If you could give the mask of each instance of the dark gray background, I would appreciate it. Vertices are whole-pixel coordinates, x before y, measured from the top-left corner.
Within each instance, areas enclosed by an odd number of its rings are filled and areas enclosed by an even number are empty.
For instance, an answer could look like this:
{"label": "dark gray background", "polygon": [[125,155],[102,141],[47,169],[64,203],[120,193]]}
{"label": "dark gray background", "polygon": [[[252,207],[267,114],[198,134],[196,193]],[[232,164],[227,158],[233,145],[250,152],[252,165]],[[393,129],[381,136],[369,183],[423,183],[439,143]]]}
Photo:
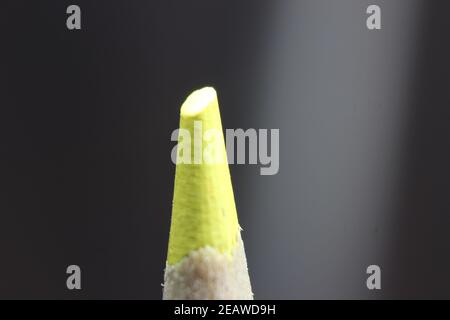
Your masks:
{"label": "dark gray background", "polygon": [[[271,0],[97,1],[1,1],[0,9],[0,298],[160,298],[169,229],[174,171],[169,155],[174,144],[169,137],[178,124],[179,106],[190,91],[211,84],[218,90],[224,128],[280,128],[280,173],[274,176],[259,176],[259,166],[231,166],[236,198],[255,296],[260,299],[346,298],[450,298],[450,239],[449,64],[450,4],[446,1]],[[77,263],[82,269],[82,291],[75,292],[65,289],[66,266]],[[367,5],[376,3],[382,7],[382,31],[368,31],[365,25]],[[65,8],[70,4],[80,4],[82,11],[82,31],[67,31]],[[377,263],[382,269],[382,291],[366,290],[366,266]]]}

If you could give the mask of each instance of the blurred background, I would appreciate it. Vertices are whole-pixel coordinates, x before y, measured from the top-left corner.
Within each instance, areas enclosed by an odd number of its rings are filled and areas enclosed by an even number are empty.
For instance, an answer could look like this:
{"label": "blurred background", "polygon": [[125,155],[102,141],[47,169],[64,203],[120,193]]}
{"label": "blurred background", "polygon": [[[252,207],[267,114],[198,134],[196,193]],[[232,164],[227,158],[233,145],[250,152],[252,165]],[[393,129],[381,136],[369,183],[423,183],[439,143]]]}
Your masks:
{"label": "blurred background", "polygon": [[[235,196],[256,299],[311,299],[450,298],[450,125],[450,61],[448,1],[283,0],[98,1],[15,1],[0,2],[0,298],[123,299],[160,299],[167,248],[175,168],[170,159],[172,131],[178,127],[180,105],[191,91],[210,84],[218,91],[224,128],[280,128],[280,172],[273,176],[261,176],[257,165],[231,165]],[[66,268],[73,263],[82,269],[82,291],[71,291],[66,289]],[[382,30],[371,31],[366,28],[366,9],[371,3],[381,6]],[[66,30],[66,9],[70,3],[81,6],[82,30]],[[380,265],[382,289],[369,291],[366,286],[366,268],[373,264]]]}

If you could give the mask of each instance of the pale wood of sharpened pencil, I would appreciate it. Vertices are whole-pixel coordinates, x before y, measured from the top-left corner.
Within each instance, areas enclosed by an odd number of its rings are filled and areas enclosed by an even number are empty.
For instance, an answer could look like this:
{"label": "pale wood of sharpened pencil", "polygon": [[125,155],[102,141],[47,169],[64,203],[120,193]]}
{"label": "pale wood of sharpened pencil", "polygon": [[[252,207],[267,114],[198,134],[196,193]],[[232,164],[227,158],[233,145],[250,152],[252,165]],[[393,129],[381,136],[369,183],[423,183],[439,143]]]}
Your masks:
{"label": "pale wood of sharpened pencil", "polygon": [[166,300],[252,300],[253,298],[243,243],[239,232],[239,241],[234,253],[231,258],[211,247],[206,247],[192,252],[177,264],[173,266],[167,265],[164,278],[163,299]]}

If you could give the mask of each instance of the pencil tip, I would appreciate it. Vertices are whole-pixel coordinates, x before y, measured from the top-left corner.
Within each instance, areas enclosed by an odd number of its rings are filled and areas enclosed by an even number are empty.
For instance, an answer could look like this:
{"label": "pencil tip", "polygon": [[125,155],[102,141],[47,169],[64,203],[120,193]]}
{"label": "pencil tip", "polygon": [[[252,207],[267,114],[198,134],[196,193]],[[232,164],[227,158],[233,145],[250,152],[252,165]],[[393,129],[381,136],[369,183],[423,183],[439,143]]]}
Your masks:
{"label": "pencil tip", "polygon": [[[222,253],[231,255],[237,244],[239,233],[239,227],[228,165],[226,158],[226,152],[216,92],[213,88],[207,87],[193,92],[182,105],[180,113],[180,128],[194,137],[200,135],[200,143],[205,148],[211,149],[212,143],[223,161],[212,164],[204,163],[204,159],[201,155],[198,162],[181,161],[177,160],[172,213],[172,217],[167,261],[169,265],[176,263],[193,251],[205,247],[213,247]],[[200,151],[193,139],[178,139],[178,147],[190,154]],[[202,132],[198,132],[197,122],[200,122],[203,130],[215,129],[216,134],[213,140],[205,138]]]}
{"label": "pencil tip", "polygon": [[189,96],[183,104],[180,112],[182,117],[190,117],[195,116],[203,112],[206,107],[217,99],[217,95],[215,89],[211,87],[205,87],[195,91],[189,95]]}

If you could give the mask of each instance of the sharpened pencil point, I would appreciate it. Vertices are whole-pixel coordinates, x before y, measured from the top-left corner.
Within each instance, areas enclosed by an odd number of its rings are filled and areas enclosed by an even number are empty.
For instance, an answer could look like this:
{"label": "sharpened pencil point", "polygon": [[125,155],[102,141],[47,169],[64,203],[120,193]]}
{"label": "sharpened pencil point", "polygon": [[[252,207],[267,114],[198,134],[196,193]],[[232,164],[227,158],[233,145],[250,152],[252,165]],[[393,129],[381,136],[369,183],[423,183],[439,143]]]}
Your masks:
{"label": "sharpened pencil point", "polygon": [[[175,188],[173,201],[172,220],[169,243],[168,264],[175,264],[192,251],[203,247],[210,246],[225,254],[230,255],[237,243],[239,227],[230,176],[227,162],[225,157],[224,162],[217,164],[206,164],[200,159],[200,164],[190,163],[178,163],[176,167]],[[181,107],[180,124],[180,129],[188,130],[191,136],[201,140],[197,145],[201,145],[201,149],[209,148],[208,143],[215,144],[214,149],[222,149],[223,155],[226,157],[226,153],[216,92],[213,88],[208,87],[193,92]],[[202,132],[195,132],[197,122],[203,131],[214,129],[221,134],[215,141],[204,141]],[[191,154],[202,153],[203,150],[198,150],[195,141],[186,139],[179,142],[178,148],[191,149]],[[183,143],[190,144],[182,146]]]}
{"label": "sharpened pencil point", "polygon": [[[163,299],[251,299],[252,295],[243,245],[241,238],[228,163],[226,157],[226,150],[216,92],[213,88],[207,87],[191,93],[182,106],[180,113],[180,132],[178,142],[178,158],[194,155],[194,161],[177,161],[176,170],[171,224]],[[214,154],[215,161],[206,161],[208,150]],[[182,137],[181,130],[189,135],[192,139]],[[187,154],[181,155],[181,150]]]}

